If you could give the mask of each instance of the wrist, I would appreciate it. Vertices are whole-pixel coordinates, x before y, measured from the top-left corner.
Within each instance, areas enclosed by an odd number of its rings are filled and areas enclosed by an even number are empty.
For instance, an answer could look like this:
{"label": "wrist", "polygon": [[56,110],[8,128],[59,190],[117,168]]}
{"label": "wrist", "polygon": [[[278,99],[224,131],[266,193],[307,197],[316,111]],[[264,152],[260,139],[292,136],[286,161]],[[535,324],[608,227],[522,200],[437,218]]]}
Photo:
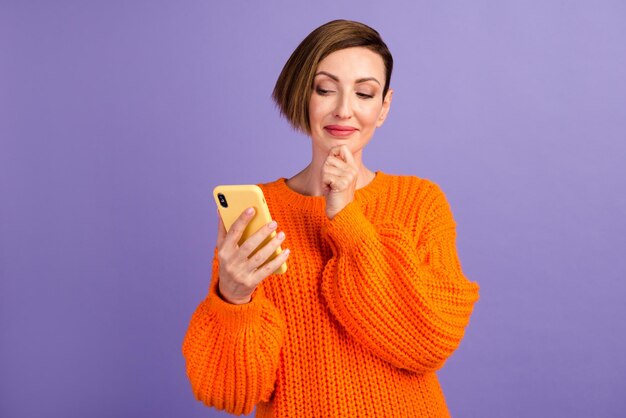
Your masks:
{"label": "wrist", "polygon": [[217,289],[217,295],[224,301],[228,303],[238,305],[242,304],[246,304],[250,302],[252,298],[251,295],[240,297],[234,297],[226,296],[222,291],[220,286],[218,285],[216,291]]}

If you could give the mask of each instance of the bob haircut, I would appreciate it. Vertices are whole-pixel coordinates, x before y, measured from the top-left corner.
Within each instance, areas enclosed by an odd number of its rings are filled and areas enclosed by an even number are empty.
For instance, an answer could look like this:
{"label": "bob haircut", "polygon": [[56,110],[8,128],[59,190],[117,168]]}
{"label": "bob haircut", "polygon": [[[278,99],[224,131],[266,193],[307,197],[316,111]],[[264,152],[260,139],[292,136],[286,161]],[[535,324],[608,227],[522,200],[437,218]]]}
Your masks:
{"label": "bob haircut", "polygon": [[327,56],[336,51],[353,47],[365,47],[378,54],[382,57],[384,63],[386,75],[385,85],[383,91],[383,101],[388,90],[393,66],[393,58],[388,48],[376,30],[360,22],[345,20],[333,20],[319,27],[312,32],[298,45],[284,66],[277,80],[272,95],[281,113],[297,131],[298,130],[310,135],[309,106],[315,73],[320,62]]}

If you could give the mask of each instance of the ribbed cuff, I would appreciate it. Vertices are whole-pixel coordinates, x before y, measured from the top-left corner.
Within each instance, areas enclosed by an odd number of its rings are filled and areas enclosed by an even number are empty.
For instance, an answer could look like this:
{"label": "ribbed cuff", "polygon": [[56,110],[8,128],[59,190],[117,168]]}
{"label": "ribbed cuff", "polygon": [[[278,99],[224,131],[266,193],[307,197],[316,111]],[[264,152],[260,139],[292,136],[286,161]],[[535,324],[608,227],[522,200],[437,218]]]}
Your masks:
{"label": "ribbed cuff", "polygon": [[338,249],[342,249],[349,250],[358,246],[376,236],[376,230],[369,220],[364,215],[360,204],[356,201],[352,201],[341,210],[333,219],[328,221],[322,229],[323,236],[327,236]]}
{"label": "ribbed cuff", "polygon": [[209,310],[215,313],[216,317],[228,327],[237,330],[257,326],[261,319],[261,315],[265,299],[262,294],[257,294],[256,289],[252,296],[251,301],[245,304],[232,304],[222,299],[218,293],[217,289],[219,278],[211,286],[207,299]]}

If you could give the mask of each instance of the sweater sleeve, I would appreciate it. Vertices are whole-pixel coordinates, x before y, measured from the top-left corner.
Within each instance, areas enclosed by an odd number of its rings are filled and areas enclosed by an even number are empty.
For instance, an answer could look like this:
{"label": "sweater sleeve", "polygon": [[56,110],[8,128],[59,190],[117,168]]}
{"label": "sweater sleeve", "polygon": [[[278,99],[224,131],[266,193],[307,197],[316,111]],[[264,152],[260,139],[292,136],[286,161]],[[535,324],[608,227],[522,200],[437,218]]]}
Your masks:
{"label": "sweater sleeve", "polygon": [[186,371],[196,398],[209,406],[238,415],[251,413],[258,401],[268,401],[274,389],[285,330],[284,322],[280,313],[272,303],[264,296],[262,285],[258,286],[249,303],[240,305],[231,304],[222,299],[218,293],[218,260],[216,247],[213,262],[212,278],[208,296],[199,305],[193,315],[183,342],[182,350],[186,361]]}
{"label": "sweater sleeve", "polygon": [[434,185],[424,202],[429,206],[424,221],[415,218],[410,225],[388,222],[374,226],[364,215],[358,202],[352,201],[323,228],[323,235],[332,248],[333,256],[325,266],[322,279],[322,292],[333,314],[351,336],[376,355],[396,367],[422,373],[438,370],[460,343],[475,303],[478,299],[478,285],[470,281],[463,275],[456,251],[455,224],[448,204],[442,192]]}

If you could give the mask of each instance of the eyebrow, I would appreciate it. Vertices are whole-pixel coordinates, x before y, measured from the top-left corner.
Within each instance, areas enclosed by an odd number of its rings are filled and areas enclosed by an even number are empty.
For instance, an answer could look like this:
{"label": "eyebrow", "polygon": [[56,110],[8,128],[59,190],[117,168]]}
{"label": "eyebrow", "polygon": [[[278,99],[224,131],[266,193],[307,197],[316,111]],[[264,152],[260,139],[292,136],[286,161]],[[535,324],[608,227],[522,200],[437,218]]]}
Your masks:
{"label": "eyebrow", "polygon": [[[364,77],[366,78],[361,78],[356,80],[356,84],[357,84],[369,81],[373,81],[380,85],[381,85],[379,81],[376,78],[372,77]],[[334,80],[335,81],[339,82],[339,78],[338,77],[334,75],[324,71],[321,71],[315,74],[315,78],[319,75],[325,75]]]}

